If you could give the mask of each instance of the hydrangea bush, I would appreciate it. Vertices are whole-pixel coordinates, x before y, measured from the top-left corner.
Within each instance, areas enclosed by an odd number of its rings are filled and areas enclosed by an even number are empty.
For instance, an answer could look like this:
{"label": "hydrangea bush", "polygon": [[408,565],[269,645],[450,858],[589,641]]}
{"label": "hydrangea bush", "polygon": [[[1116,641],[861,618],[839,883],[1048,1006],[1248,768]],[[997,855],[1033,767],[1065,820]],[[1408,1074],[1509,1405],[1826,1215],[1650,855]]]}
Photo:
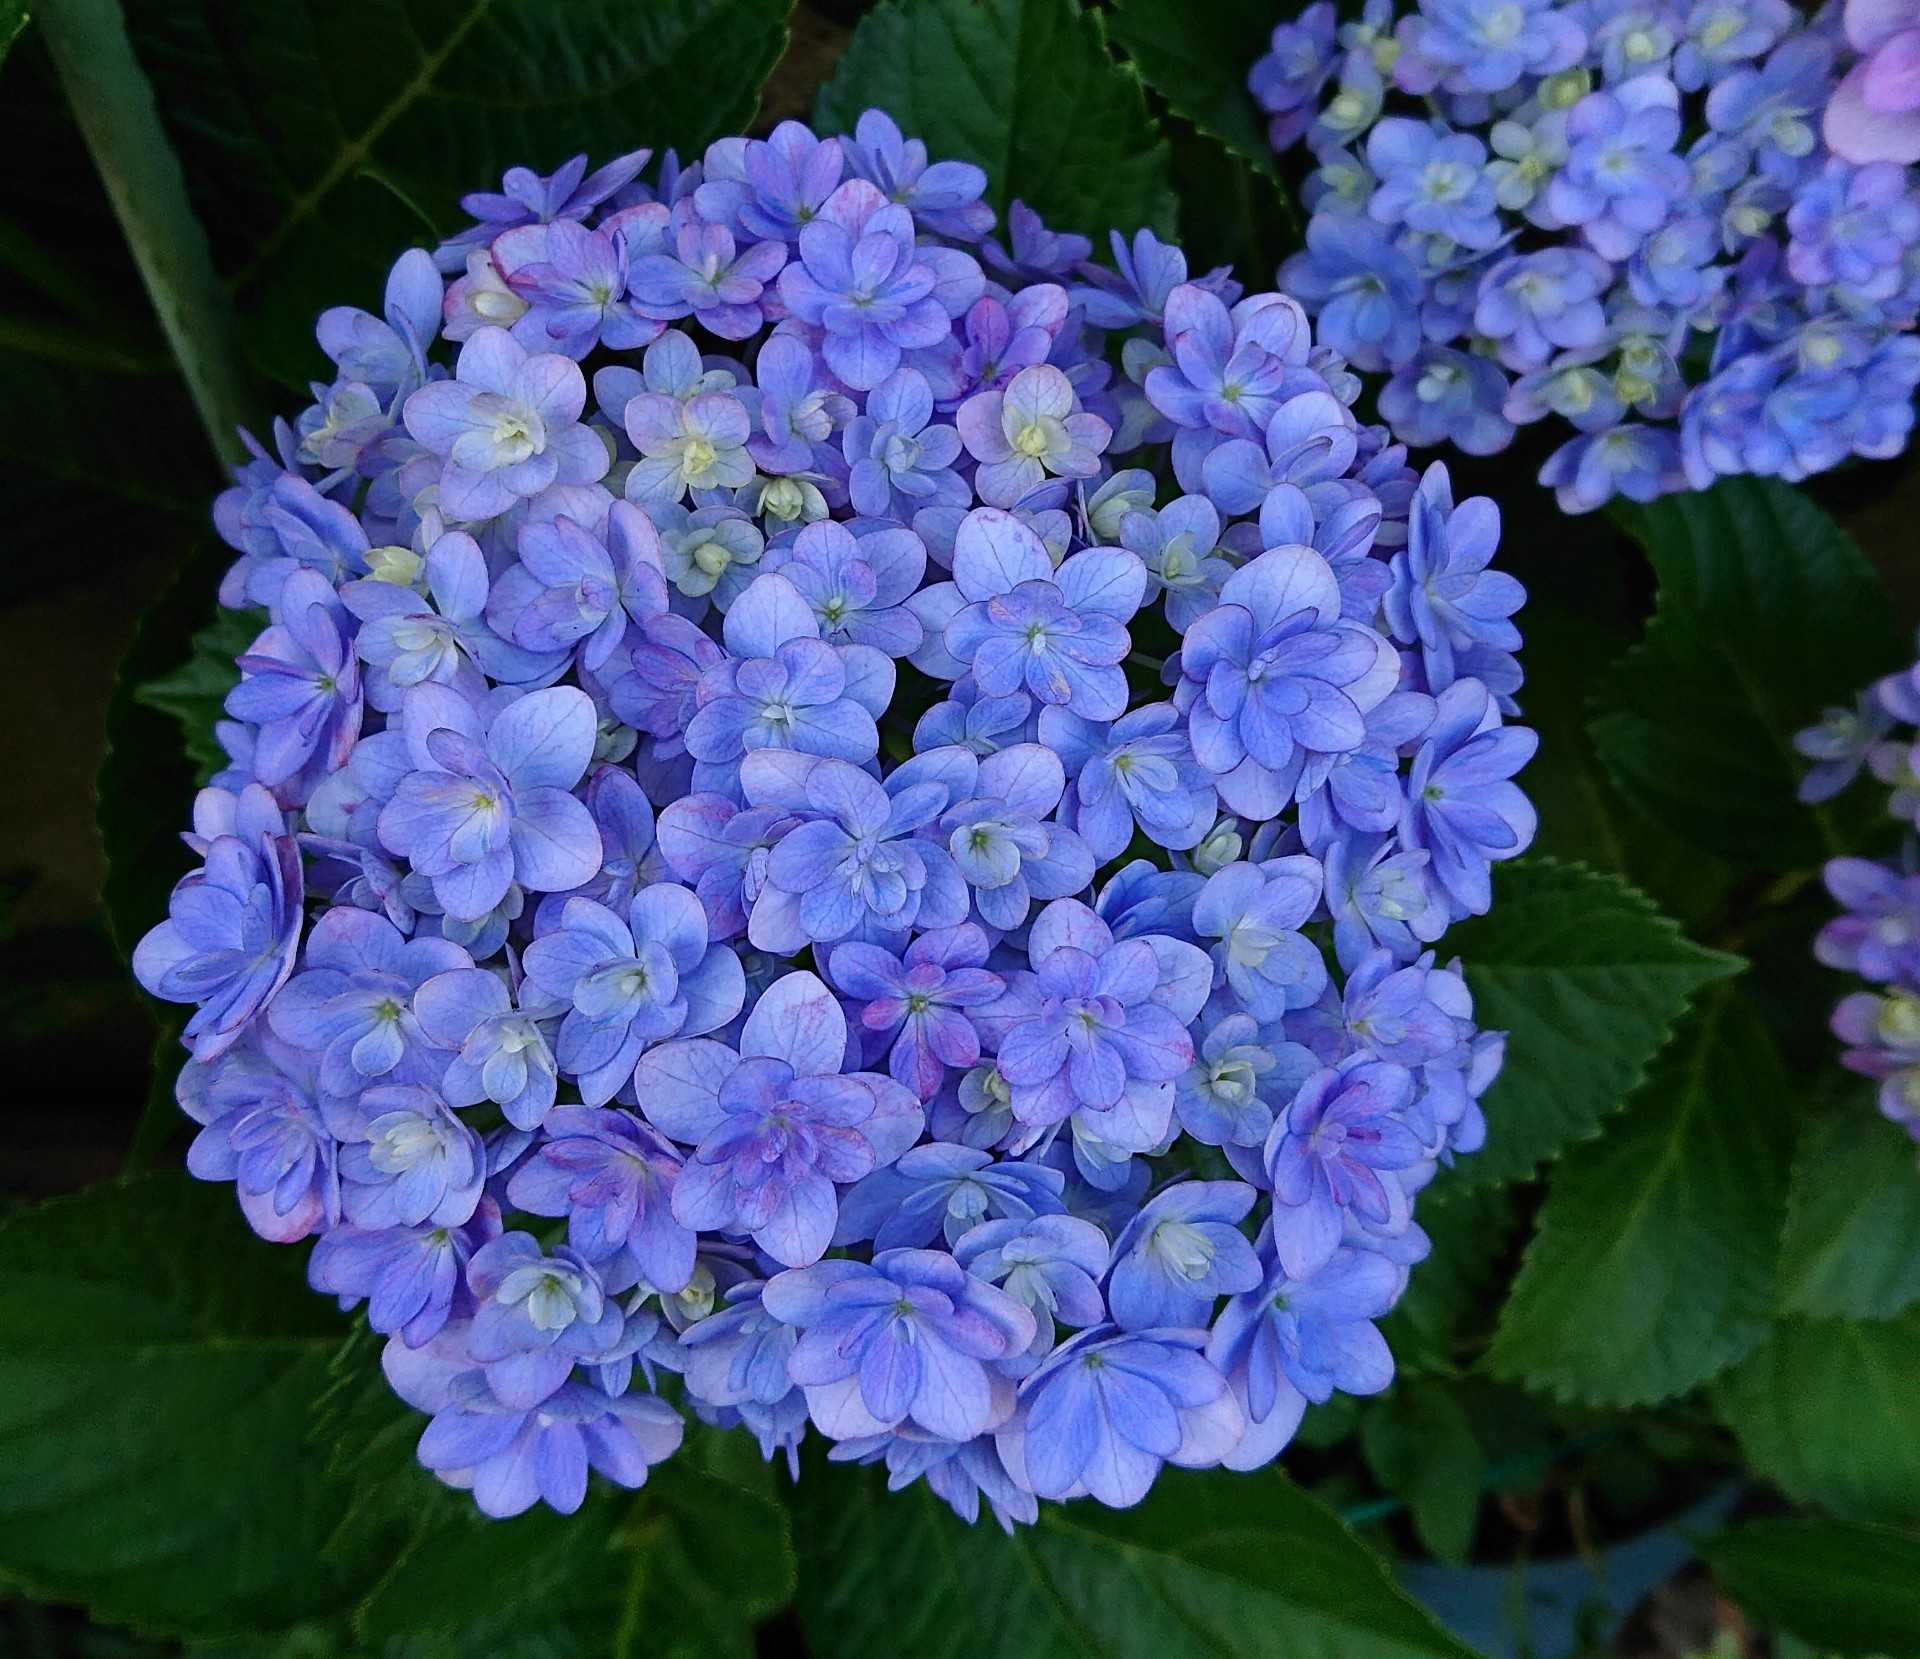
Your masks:
{"label": "hydrangea bush", "polygon": [[1280,25],[1248,78],[1277,148],[1311,147],[1306,248],[1287,262],[1281,279],[1315,317],[1320,339],[1356,367],[1385,374],[1377,409],[1401,441],[1487,454],[1506,448],[1519,426],[1552,417],[1574,429],[1541,470],[1565,511],[1591,511],[1618,494],[1640,501],[1737,473],[1801,479],[1854,456],[1891,457],[1907,444],[1920,372],[1920,195],[1914,172],[1911,5],[1860,0],[1812,18],[1781,0],[1368,0],[1360,19],[1341,25],[1325,0]]}
{"label": "hydrangea bush", "polygon": [[806,1434],[1011,1528],[1047,1498],[1134,1504],[1166,1463],[1253,1469],[1281,1451],[1310,1403],[1385,1388],[1393,1362],[1376,1326],[1427,1249],[1414,1197],[1486,1128],[1476,1102],[1502,1061],[1440,939],[1450,922],[1489,908],[1489,867],[1529,845],[1534,814],[1514,780],[1535,746],[1515,714],[1520,585],[1492,567],[1500,518],[1350,412],[1359,383],[1290,296],[1242,291],[1143,230],[1102,265],[1016,204],[998,240],[978,168],[931,159],[877,110],[841,139],[786,122],[764,140],[722,139],[693,166],[636,153],[467,197],[471,228],[394,263],[380,313],[339,307],[318,322],[335,377],[241,469],[214,514],[236,555],[220,599],[264,614],[218,731],[231,762],[197,798],[188,843],[202,859],[134,960],[150,992],[193,1007],[178,1101],[201,1126],[189,1167],[233,1186],[256,1233],[312,1245],[310,1281],[386,1335],[386,1377],[429,1421],[419,1459],[492,1516],[581,1503],[589,1469],[633,1487],[680,1442],[684,1412],[747,1431],[793,1467]]}
{"label": "hydrangea bush", "polygon": [[1825,883],[1841,913],[1818,933],[1813,952],[1820,962],[1872,986],[1846,995],[1833,1010],[1830,1029],[1846,1046],[1842,1058],[1846,1068],[1879,1082],[1878,1103],[1882,1114],[1920,1142],[1920,767],[1920,663],[1876,682],[1848,709],[1831,709],[1821,723],[1797,735],[1794,746],[1812,763],[1801,785],[1801,799],[1814,804],[1834,798],[1865,770],[1887,788],[1886,811],[1900,827],[1900,848],[1893,858],[1836,857],[1825,865]]}

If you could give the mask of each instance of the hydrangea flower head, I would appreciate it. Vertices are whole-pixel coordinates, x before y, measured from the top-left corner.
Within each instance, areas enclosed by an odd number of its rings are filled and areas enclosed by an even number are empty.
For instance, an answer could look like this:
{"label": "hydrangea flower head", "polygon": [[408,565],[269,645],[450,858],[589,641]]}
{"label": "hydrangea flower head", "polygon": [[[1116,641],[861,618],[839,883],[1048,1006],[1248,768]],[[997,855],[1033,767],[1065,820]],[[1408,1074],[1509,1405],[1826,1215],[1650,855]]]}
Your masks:
{"label": "hydrangea flower head", "polygon": [[[384,1334],[387,1380],[425,1418],[418,1458],[490,1516],[580,1508],[591,1477],[637,1488],[697,1416],[799,1469],[808,1438],[1011,1530],[1056,1501],[1139,1502],[1165,1465],[1253,1468],[1279,1455],[1309,1402],[1385,1387],[1392,1363],[1374,1326],[1407,1281],[1418,1191],[1488,1133],[1478,1102],[1503,1052],[1434,942],[1493,898],[1489,867],[1527,845],[1517,587],[1494,566],[1500,516],[1358,418],[1349,361],[1386,368],[1424,340],[1412,404],[1503,433],[1505,377],[1522,364],[1541,407],[1670,411],[1679,338],[1657,312],[1686,289],[1708,209],[1648,228],[1627,313],[1593,260],[1507,244],[1505,158],[1554,154],[1567,119],[1488,144],[1437,119],[1368,128],[1401,59],[1452,99],[1499,47],[1510,87],[1572,66],[1553,7],[1452,6],[1403,46],[1380,0],[1343,31],[1323,5],[1275,35],[1279,124],[1319,132],[1323,89],[1371,76],[1292,283],[1307,302],[1199,271],[1149,231],[1111,239],[1110,265],[1018,204],[997,236],[980,168],[933,157],[878,110],[838,137],[793,122],[677,160],[510,171],[464,231],[391,267],[379,314],[339,307],[317,331],[336,376],[239,469],[214,518],[236,555],[221,598],[264,610],[217,729],[230,761],[196,800],[185,844],[198,860],[133,958],[142,985],[192,1009],[177,1097],[198,1128],[188,1159],[271,1242],[315,1241],[308,1278]],[[1830,448],[1822,396],[1900,373],[1851,311],[1736,396],[1689,454],[1761,441],[1735,418],[1752,392],[1795,465]],[[1835,174],[1798,217],[1788,260],[1861,305],[1883,305],[1905,223],[1882,175]],[[1723,84],[1789,26],[1755,15],[1746,29],[1609,38],[1631,86],[1683,58]],[[1860,915],[1821,947],[1868,973],[1905,973],[1906,886],[1853,872]],[[1885,1004],[1847,1016],[1900,1098],[1920,1097],[1920,1025],[1890,982]],[[1805,120],[1806,68],[1754,84],[1732,115],[1778,150]],[[1822,732],[1823,786],[1888,756],[1889,713]],[[1438,337],[1481,299],[1443,267],[1500,263],[1481,352]],[[1645,461],[1609,449],[1570,468],[1583,491]],[[1633,340],[1632,376],[1605,357],[1614,330]],[[1893,686],[1881,706],[1920,714],[1920,693]]]}

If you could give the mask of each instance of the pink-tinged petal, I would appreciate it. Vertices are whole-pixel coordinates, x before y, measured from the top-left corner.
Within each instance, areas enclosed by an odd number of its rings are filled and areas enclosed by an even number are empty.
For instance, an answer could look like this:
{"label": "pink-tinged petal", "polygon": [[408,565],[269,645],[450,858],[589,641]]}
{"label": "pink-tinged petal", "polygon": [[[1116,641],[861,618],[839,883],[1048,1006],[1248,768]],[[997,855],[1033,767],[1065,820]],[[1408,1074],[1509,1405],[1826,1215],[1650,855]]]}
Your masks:
{"label": "pink-tinged petal", "polygon": [[743,1029],[740,1041],[741,1055],[766,1056],[787,1061],[799,1075],[837,1075],[845,1055],[847,1036],[846,1019],[837,999],[815,975],[805,971],[787,974],[763,991]]}
{"label": "pink-tinged petal", "polygon": [[982,507],[968,513],[956,533],[953,567],[955,585],[962,597],[975,603],[1010,592],[1022,581],[1051,579],[1054,566],[1038,536],[1026,524],[1000,508]]}
{"label": "pink-tinged petal", "polygon": [[739,1063],[739,1056],[724,1043],[701,1038],[671,1042],[648,1051],[639,1061],[635,1081],[641,1110],[652,1124],[671,1139],[684,1144],[696,1144],[721,1123],[724,1116],[718,1104],[718,1091]]}

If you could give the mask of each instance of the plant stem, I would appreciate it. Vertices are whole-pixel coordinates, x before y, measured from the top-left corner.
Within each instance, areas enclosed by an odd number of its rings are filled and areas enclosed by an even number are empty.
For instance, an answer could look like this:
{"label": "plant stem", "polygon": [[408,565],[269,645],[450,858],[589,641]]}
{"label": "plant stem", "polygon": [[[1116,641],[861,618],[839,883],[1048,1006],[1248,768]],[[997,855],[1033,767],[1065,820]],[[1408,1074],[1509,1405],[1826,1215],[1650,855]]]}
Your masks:
{"label": "plant stem", "polygon": [[69,103],[89,147],[155,309],[217,455],[226,461],[244,458],[237,434],[252,405],[232,302],[217,273],[206,234],[189,201],[183,171],[161,124],[150,84],[134,55],[119,0],[43,0],[36,16]]}

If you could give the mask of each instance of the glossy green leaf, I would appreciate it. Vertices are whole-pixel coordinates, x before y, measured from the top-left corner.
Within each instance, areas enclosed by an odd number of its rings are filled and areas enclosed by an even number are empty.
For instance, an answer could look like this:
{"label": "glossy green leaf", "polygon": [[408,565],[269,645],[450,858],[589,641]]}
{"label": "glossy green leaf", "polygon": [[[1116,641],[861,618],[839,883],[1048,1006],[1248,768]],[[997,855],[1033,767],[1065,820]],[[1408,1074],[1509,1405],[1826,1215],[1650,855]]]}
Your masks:
{"label": "glossy green leaf", "polygon": [[1685,1392],[1739,1360],[1761,1342],[1769,1327],[1774,1253],[1784,1219],[1792,1114],[1791,1087],[1765,1027],[1735,987],[1722,987],[1703,999],[1605,1135],[1574,1148],[1552,1169],[1535,1234],[1502,1313],[1488,1360],[1493,1373],[1574,1401],[1618,1406],[1644,1404]]}
{"label": "glossy green leaf", "polygon": [[1910,1311],[1897,1319],[1877,1322],[1789,1319],[1776,1323],[1767,1342],[1714,1386],[1711,1397],[1718,1417],[1735,1433],[1752,1468],[1788,1493],[1851,1518],[1909,1524],[1920,1523],[1920,1411],[1915,1410],[1915,1380],[1920,1377],[1920,1311]]}
{"label": "glossy green leaf", "polygon": [[246,1231],[229,1191],[176,1174],[110,1185],[18,1213],[0,1226],[0,1576],[43,1598],[85,1603],[100,1618],[173,1633],[207,1636],[282,1625],[336,1605],[345,1591],[318,1553],[339,1512],[339,1496],[305,1442],[342,1328],[337,1310],[305,1286],[303,1252],[269,1247]]}
{"label": "glossy green leaf", "polygon": [[1848,536],[1810,500],[1778,481],[1736,477],[1704,493],[1684,493],[1621,511],[1620,517],[1645,547],[1661,584],[1657,608],[1643,641],[1602,684],[1592,732],[1601,757],[1622,792],[1658,821],[1716,856],[1769,868],[1808,866],[1862,844],[1848,829],[1858,803],[1808,809],[1795,796],[1807,764],[1791,747],[1792,736],[1832,705],[1850,707],[1859,687],[1905,660],[1895,620],[1873,570]]}
{"label": "glossy green leaf", "polygon": [[268,7],[229,0],[190,0],[183,4],[139,4],[131,18],[136,47],[153,82],[220,267],[236,294],[253,351],[280,377],[302,384],[323,364],[312,343],[313,319],[329,304],[377,305],[385,272],[401,249],[463,222],[456,200],[464,192],[495,189],[506,166],[532,165],[545,174],[580,150],[602,161],[630,148],[675,146],[684,160],[695,159],[710,140],[749,125],[763,80],[783,49],[791,0],[360,0],[288,0]]}
{"label": "glossy green leaf", "polygon": [[[1281,17],[1270,0],[1211,0],[1200,6],[1185,0],[1115,0],[1112,35],[1138,67],[1142,77],[1172,111],[1258,173],[1275,180],[1279,175],[1276,156],[1267,139],[1267,121],[1248,88],[1248,72],[1267,49],[1272,30]],[[1297,241],[1299,227],[1290,196],[1281,191],[1274,196],[1271,210]]]}
{"label": "glossy green leaf", "polygon": [[1455,1177],[1471,1183],[1520,1179],[1576,1142],[1590,1138],[1639,1081],[1694,993],[1740,969],[1740,959],[1694,944],[1642,894],[1616,876],[1548,860],[1526,860],[1496,869],[1491,914],[1459,924],[1447,937],[1447,951],[1463,959],[1480,1026],[1508,1032],[1505,1067],[1482,1103],[1489,1123],[1487,1144]]}
{"label": "glossy green leaf", "polygon": [[0,0],[0,61],[4,61],[6,54],[30,21],[30,16],[25,0]]}
{"label": "glossy green leaf", "polygon": [[887,0],[863,18],[839,67],[818,98],[815,120],[823,133],[851,132],[864,109],[880,106],[937,158],[973,161],[988,173],[988,200],[1002,216],[1016,197],[1038,212],[1052,228],[1094,235],[1151,225],[1170,235],[1174,216],[1166,145],[1151,118],[1138,74],[1110,53],[1103,17],[1072,0]]}
{"label": "glossy green leaf", "polygon": [[1380,1483],[1406,1503],[1420,1540],[1433,1555],[1447,1561],[1463,1564],[1473,1543],[1487,1462],[1460,1398],[1450,1384],[1436,1381],[1402,1381],[1364,1417],[1360,1443],[1368,1463]]}
{"label": "glossy green leaf", "polygon": [[[1520,780],[1539,815],[1539,830],[1530,854],[1583,863],[1624,876],[1685,926],[1703,922],[1721,910],[1737,872],[1725,862],[1704,853],[1625,799],[1601,763],[1586,722],[1593,693],[1633,643],[1634,634],[1585,608],[1564,593],[1543,593],[1532,583],[1524,616],[1526,681],[1519,694],[1522,721],[1542,733],[1542,745]],[[1607,545],[1585,551],[1590,558],[1628,563],[1623,551]]]}
{"label": "glossy green leaf", "polygon": [[986,1515],[969,1529],[922,1487],[886,1495],[877,1471],[840,1471],[816,1464],[796,1490],[800,1614],[812,1650],[839,1659],[1028,1659],[1037,1654],[1073,1654],[1085,1659],[1162,1659],[1171,1654],[1233,1655],[1233,1659],[1466,1659],[1467,1651],[1392,1583],[1386,1564],[1318,1501],[1275,1470],[1251,1476],[1167,1469],[1146,1501],[1131,1511],[1107,1511],[1089,1501],[1044,1509],[1038,1524],[1005,1538]]}
{"label": "glossy green leaf", "polygon": [[[399,1651],[420,1659],[752,1659],[754,1624],[782,1605],[793,1591],[794,1563],[786,1514],[752,1445],[742,1433],[693,1430],[689,1445],[650,1473],[646,1486],[632,1495],[596,1482],[580,1512],[565,1517],[540,1507],[502,1523],[467,1512],[423,1531],[361,1606],[353,1623],[359,1640],[374,1651]],[[511,1595],[475,1595],[475,1586],[512,1585]]]}
{"label": "glossy green leaf", "polygon": [[1780,1268],[1779,1303],[1784,1311],[1816,1317],[1890,1318],[1920,1303],[1920,1174],[1911,1140],[1874,1110],[1864,1087],[1807,1129],[1794,1164]]}
{"label": "glossy green leaf", "polygon": [[223,701],[241,677],[235,659],[249,647],[268,622],[264,612],[219,610],[211,621],[192,635],[187,657],[169,671],[137,684],[131,689],[135,703],[169,716],[178,725],[178,741],[193,767],[196,782],[203,783],[230,761],[212,732],[215,722],[224,718]]}
{"label": "glossy green leaf", "polygon": [[1816,1517],[1781,1517],[1752,1521],[1702,1541],[1700,1549],[1724,1590],[1753,1618],[1772,1629],[1788,1631],[1834,1654],[1864,1656],[1920,1653],[1920,1535],[1891,1528]]}

